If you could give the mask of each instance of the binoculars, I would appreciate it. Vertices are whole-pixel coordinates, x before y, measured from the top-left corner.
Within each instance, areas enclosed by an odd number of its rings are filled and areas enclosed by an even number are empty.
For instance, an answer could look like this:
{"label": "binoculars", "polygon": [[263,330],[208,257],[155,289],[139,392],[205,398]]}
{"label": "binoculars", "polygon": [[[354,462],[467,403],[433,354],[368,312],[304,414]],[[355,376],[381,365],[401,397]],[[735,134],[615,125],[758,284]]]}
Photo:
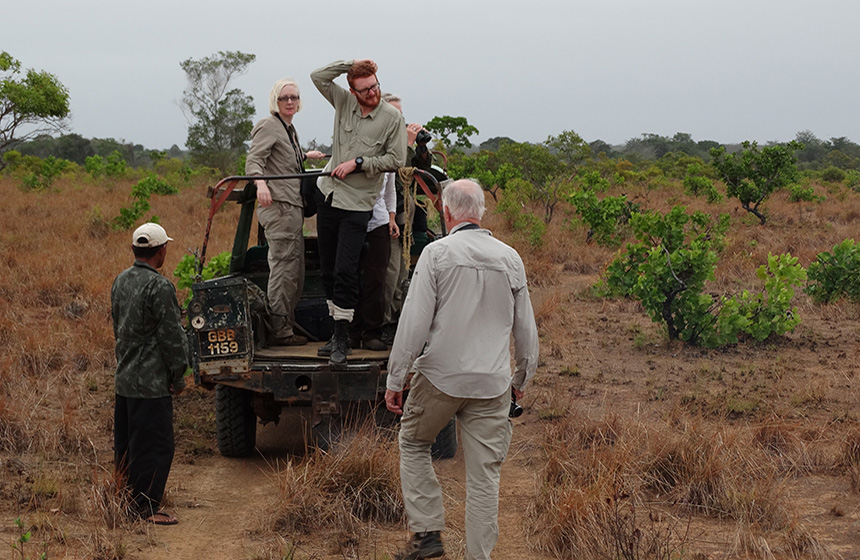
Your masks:
{"label": "binoculars", "polygon": [[519,404],[517,404],[516,396],[512,392],[512,400],[510,405],[509,416],[511,418],[516,418],[522,415],[524,410]]}

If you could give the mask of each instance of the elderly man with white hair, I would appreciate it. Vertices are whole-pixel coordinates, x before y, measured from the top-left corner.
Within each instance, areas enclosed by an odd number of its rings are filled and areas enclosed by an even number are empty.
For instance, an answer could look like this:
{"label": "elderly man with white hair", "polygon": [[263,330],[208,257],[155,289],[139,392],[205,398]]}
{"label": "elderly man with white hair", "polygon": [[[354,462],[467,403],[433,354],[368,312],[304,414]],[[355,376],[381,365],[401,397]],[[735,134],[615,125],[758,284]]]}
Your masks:
{"label": "elderly man with white hair", "polygon": [[[473,180],[458,180],[443,190],[443,215],[451,234],[428,245],[419,259],[402,312],[388,366],[386,405],[391,412],[403,415],[399,434],[401,482],[409,529],[414,533],[406,549],[395,557],[412,560],[444,555],[440,533],[445,527],[443,496],[432,465],[431,448],[436,436],[454,415],[458,420],[466,470],[466,560],[487,560],[498,539],[498,512],[500,469],[509,447],[513,427],[508,417],[512,391],[518,400],[536,369],[538,356],[538,337],[523,262],[516,251],[479,226],[485,209],[483,189]],[[511,375],[510,336],[514,336],[516,370]],[[405,405],[402,393],[410,371],[414,371]]]}

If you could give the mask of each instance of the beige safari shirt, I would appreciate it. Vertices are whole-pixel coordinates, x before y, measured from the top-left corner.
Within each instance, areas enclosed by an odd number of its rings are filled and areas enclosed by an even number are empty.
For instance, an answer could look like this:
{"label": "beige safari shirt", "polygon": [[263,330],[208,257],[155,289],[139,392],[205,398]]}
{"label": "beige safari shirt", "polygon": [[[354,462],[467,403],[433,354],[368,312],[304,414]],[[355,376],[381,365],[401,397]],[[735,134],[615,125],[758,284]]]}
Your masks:
{"label": "beige safari shirt", "polygon": [[[252,142],[246,159],[245,170],[246,175],[282,175],[301,173],[301,162],[305,157],[301,150],[295,130],[289,123],[294,136],[292,144],[284,126],[277,116],[271,114],[257,122],[251,133]],[[283,202],[295,206],[303,206],[300,190],[300,179],[282,179],[266,181],[274,201]],[[294,142],[297,150],[292,147]]]}
{"label": "beige safari shirt", "polygon": [[360,156],[364,162],[360,171],[355,171],[343,180],[332,177],[321,177],[318,181],[318,188],[326,198],[332,193],[332,207],[354,211],[366,211],[371,210],[383,185],[384,172],[395,171],[405,164],[407,138],[404,118],[400,112],[388,103],[382,102],[367,116],[362,117],[361,109],[353,95],[347,90],[332,81],[347,72],[352,65],[353,61],[338,61],[316,70],[310,75],[314,84],[335,109],[335,117],[332,148],[332,156],[327,169],[334,169],[337,165]]}
{"label": "beige safari shirt", "polygon": [[[496,398],[512,387],[523,391],[536,370],[538,358],[538,336],[522,260],[515,250],[497,239],[486,229],[462,229],[467,224],[458,224],[448,236],[427,245],[419,258],[402,311],[388,365],[387,388],[393,391],[403,390],[407,374],[413,370],[422,373],[437,389],[450,396],[460,398]],[[511,372],[510,336],[514,337],[516,370]]]}

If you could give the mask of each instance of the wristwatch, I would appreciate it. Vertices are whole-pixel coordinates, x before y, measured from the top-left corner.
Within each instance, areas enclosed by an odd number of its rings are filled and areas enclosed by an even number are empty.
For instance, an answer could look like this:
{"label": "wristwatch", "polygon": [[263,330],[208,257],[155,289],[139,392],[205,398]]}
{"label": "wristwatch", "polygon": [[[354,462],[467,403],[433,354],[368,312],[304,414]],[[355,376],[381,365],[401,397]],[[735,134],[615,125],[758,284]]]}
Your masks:
{"label": "wristwatch", "polygon": [[363,158],[360,156],[355,158],[356,168],[357,171],[360,171],[364,162]]}

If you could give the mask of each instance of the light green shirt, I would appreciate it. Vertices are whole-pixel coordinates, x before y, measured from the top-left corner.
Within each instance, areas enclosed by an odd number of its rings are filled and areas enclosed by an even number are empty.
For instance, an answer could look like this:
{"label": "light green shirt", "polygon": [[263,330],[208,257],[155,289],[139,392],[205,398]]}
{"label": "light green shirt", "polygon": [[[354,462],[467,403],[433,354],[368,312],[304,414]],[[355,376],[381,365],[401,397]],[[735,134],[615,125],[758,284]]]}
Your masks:
{"label": "light green shirt", "polygon": [[360,105],[349,91],[334,83],[334,79],[348,71],[352,67],[353,61],[337,61],[312,72],[311,77],[316,87],[335,109],[332,155],[328,169],[333,170],[337,165],[360,156],[363,160],[362,170],[353,172],[343,180],[332,177],[321,177],[318,181],[318,188],[326,198],[332,194],[332,207],[354,211],[366,211],[371,210],[382,187],[385,171],[395,171],[405,164],[407,138],[404,118],[400,112],[388,103],[382,102],[366,116],[362,117]]}

